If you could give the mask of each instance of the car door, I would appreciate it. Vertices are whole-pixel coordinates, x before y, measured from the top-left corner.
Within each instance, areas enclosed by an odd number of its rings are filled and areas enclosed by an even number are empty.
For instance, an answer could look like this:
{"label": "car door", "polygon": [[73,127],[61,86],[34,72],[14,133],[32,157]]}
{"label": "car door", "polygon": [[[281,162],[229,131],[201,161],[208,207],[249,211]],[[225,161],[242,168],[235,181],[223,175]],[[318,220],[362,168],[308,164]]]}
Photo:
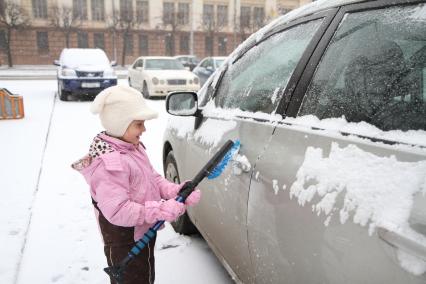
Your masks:
{"label": "car door", "polygon": [[285,99],[279,108],[286,109],[289,116],[278,125],[270,142],[256,164],[251,184],[248,211],[248,237],[257,283],[303,283],[425,283],[426,259],[426,199],[423,193],[426,168],[426,140],[424,132],[426,128],[425,41],[425,3],[414,4],[377,1],[349,6],[341,9],[315,51],[293,94],[287,109]]}
{"label": "car door", "polygon": [[141,90],[142,89],[141,80],[143,64],[143,59],[137,59],[130,70],[130,82],[131,86],[139,90]]}
{"label": "car door", "polygon": [[[194,174],[217,149],[221,145],[229,139],[241,141],[241,148],[232,165],[225,169],[224,173],[216,180],[208,181],[202,184],[203,196],[201,203],[191,210],[190,214],[197,226],[209,242],[244,283],[253,283],[255,279],[252,268],[249,252],[246,226],[248,197],[252,168],[270,140],[276,125],[281,118],[275,112],[283,92],[291,75],[296,67],[297,62],[321,25],[322,19],[288,31],[277,32],[262,42],[256,44],[234,62],[228,64],[214,93],[203,109],[203,120],[201,124],[193,133],[193,139],[188,141],[189,145],[186,155],[191,160],[185,164],[189,167],[185,169],[187,179]],[[293,40],[294,45],[285,44]]]}

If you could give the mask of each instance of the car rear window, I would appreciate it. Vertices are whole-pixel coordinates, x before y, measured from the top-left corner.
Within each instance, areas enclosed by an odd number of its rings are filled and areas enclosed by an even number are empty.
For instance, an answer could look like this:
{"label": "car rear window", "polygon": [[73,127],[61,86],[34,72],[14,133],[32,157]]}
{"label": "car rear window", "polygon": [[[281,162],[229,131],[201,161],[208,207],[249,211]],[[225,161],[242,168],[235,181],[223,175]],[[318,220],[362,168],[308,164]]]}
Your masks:
{"label": "car rear window", "polygon": [[350,122],[359,122],[364,121],[384,130],[426,130],[426,8],[424,4],[419,5],[397,6],[374,10],[346,14],[339,26],[326,51],[317,69],[311,82],[298,116],[313,114],[321,119],[336,117],[343,117]]}

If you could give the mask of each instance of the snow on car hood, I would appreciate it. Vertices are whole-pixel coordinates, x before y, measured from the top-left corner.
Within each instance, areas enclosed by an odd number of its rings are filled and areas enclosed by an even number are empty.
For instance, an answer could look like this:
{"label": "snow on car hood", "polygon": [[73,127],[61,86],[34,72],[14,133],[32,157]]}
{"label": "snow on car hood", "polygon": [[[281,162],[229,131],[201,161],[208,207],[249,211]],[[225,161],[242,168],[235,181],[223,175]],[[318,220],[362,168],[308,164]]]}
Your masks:
{"label": "snow on car hood", "polygon": [[152,77],[156,77],[160,79],[192,79],[197,76],[187,70],[144,70],[144,72],[148,75]]}
{"label": "snow on car hood", "polygon": [[113,69],[109,66],[103,65],[77,65],[79,66],[75,66],[72,68],[76,70],[77,71],[90,72],[94,72],[109,71]]}

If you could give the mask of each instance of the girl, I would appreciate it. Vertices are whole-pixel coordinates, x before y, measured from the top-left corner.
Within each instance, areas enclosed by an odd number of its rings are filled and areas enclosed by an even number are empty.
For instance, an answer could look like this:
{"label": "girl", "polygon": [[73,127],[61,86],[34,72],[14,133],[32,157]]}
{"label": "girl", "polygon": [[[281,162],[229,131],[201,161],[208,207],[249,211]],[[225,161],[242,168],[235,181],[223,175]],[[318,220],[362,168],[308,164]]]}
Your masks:
{"label": "girl", "polygon": [[[141,94],[134,89],[126,86],[113,86],[102,91],[95,99],[91,107],[92,112],[99,115],[101,123],[105,130],[95,137],[90,147],[89,154],[71,166],[83,175],[89,185],[93,204],[104,242],[104,252],[107,259],[108,266],[116,265],[123,259],[134,245],[154,223],[160,220],[173,221],[185,212],[185,205],[192,205],[198,203],[201,194],[199,190],[195,190],[186,200],[185,204],[178,202],[174,200],[183,184],[179,185],[169,182],[155,171],[150,162],[140,138],[145,129],[144,122],[150,119],[156,118],[158,114],[147,106]],[[154,259],[154,252],[155,238],[150,243],[127,267],[123,276],[123,283],[129,284],[154,283],[155,276]]]}

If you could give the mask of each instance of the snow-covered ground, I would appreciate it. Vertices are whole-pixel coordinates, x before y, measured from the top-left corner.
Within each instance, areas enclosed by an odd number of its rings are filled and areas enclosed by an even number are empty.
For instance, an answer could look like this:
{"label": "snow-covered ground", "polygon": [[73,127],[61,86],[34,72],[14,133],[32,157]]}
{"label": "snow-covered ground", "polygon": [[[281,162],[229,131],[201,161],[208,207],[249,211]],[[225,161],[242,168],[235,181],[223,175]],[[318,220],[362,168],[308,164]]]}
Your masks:
{"label": "snow-covered ground", "polygon": [[[0,120],[1,193],[0,204],[0,256],[0,283],[15,283],[19,284],[32,283],[108,283],[108,278],[102,269],[106,266],[102,243],[93,212],[88,188],[82,177],[70,168],[71,163],[86,154],[92,138],[102,129],[97,118],[89,112],[89,102],[61,102],[55,96],[56,80],[12,81],[1,80],[0,86],[24,97],[25,118],[21,120]],[[186,237],[175,233],[169,224],[158,235],[156,247],[156,283],[232,283],[231,279],[203,240],[197,237]],[[147,131],[142,137],[152,162],[157,171],[162,173],[161,152],[161,139],[167,119],[163,100],[149,101],[150,106],[161,112],[160,118],[146,123]]]}

